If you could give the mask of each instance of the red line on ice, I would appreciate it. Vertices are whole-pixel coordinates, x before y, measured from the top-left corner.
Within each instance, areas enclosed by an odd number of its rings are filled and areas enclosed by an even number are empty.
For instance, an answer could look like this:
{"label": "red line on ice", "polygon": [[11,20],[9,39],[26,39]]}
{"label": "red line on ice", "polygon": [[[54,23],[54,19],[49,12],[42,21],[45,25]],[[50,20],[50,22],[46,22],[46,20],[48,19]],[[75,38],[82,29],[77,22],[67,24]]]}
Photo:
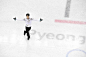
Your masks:
{"label": "red line on ice", "polygon": [[67,20],[60,20],[56,19],[55,22],[61,23],[65,23],[76,24],[86,24],[86,22],[81,21],[77,21]]}

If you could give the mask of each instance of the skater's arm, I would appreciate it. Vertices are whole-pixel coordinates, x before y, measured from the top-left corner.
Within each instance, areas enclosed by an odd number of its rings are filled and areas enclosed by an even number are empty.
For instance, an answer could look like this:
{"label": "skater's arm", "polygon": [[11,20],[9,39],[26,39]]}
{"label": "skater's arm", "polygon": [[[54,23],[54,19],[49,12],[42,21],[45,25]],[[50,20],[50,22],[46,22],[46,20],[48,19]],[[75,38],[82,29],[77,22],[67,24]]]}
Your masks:
{"label": "skater's arm", "polygon": [[40,21],[40,20],[32,18],[30,19],[33,21]]}
{"label": "skater's arm", "polygon": [[16,22],[16,20],[19,21],[25,21],[25,19],[20,19],[22,20],[15,18],[17,17],[13,18]]}
{"label": "skater's arm", "polygon": [[40,18],[39,20],[37,19],[31,18],[31,20],[41,22],[43,19]]}
{"label": "skater's arm", "polygon": [[22,20],[19,19],[15,19],[18,21],[25,21],[25,19],[20,19]]}

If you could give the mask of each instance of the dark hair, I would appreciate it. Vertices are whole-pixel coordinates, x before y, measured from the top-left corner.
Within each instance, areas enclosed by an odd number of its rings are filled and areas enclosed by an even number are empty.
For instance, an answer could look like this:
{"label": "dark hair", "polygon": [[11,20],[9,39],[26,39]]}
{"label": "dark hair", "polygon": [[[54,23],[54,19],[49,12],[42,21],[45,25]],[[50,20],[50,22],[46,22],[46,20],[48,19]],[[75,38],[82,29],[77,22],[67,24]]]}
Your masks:
{"label": "dark hair", "polygon": [[26,16],[30,16],[29,12],[28,14],[27,12]]}

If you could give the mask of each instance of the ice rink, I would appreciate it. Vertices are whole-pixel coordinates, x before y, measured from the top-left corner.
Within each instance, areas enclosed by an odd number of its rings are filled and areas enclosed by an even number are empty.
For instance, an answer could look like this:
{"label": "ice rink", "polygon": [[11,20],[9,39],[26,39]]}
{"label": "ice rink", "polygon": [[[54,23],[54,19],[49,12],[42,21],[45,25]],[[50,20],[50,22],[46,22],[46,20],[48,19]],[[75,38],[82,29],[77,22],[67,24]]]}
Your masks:
{"label": "ice rink", "polygon": [[[63,20],[68,20],[79,21],[86,22],[86,7],[85,5],[86,1],[84,0],[0,0],[0,57],[86,57],[86,24],[79,24],[61,23],[55,22],[56,19]],[[39,22],[33,21],[30,33],[31,37],[29,41],[27,40],[27,36],[25,36],[24,37],[23,32],[25,29],[25,22],[21,21],[14,21],[12,18],[16,16],[18,19],[22,19],[26,17],[25,16],[26,13],[30,13],[32,18],[37,19],[43,18],[44,19],[43,22]],[[67,1],[71,1],[70,12],[69,18],[65,17],[65,13]]]}

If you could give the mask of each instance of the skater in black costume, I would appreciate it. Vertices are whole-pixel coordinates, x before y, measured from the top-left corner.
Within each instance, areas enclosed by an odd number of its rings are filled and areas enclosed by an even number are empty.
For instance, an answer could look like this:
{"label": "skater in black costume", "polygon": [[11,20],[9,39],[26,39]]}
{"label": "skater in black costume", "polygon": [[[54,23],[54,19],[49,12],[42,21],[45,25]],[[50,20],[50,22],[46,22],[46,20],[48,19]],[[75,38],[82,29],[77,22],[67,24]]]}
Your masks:
{"label": "skater in black costume", "polygon": [[[44,20],[40,18],[40,20],[35,20],[36,19],[30,18],[30,14],[28,13],[27,12],[26,16],[27,17],[22,20],[19,21],[25,21],[26,22],[25,29],[27,30],[24,30],[24,36],[27,32],[27,39],[29,40],[30,39],[30,35],[29,31],[31,30],[31,23],[33,20],[35,21],[39,21],[40,22]],[[13,18],[15,21],[19,19],[17,19],[15,18],[17,17]]]}

